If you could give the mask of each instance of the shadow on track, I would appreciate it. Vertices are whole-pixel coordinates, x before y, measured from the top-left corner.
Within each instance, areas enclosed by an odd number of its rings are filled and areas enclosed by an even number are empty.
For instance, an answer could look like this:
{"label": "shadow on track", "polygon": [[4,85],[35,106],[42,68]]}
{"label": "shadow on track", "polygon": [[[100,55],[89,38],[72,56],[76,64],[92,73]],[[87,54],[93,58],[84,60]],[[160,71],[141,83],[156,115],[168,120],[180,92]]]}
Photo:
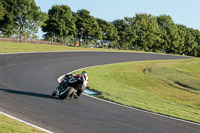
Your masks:
{"label": "shadow on track", "polygon": [[20,95],[24,95],[36,97],[44,98],[53,99],[58,99],[55,97],[50,96],[52,95],[43,94],[31,92],[21,91],[8,89],[4,89],[0,88],[0,92],[1,91],[8,93]]}

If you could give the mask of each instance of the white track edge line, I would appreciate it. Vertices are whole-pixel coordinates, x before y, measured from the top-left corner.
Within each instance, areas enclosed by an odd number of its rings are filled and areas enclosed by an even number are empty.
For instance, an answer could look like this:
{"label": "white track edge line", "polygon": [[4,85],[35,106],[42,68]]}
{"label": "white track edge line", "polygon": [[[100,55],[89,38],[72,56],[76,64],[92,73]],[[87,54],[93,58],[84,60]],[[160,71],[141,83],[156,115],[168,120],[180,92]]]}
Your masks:
{"label": "white track edge line", "polygon": [[[82,94],[84,95],[94,99],[102,101],[108,103],[116,105],[130,109],[139,111],[155,115],[170,119],[171,119],[183,122],[192,124],[200,126],[200,123],[198,123],[186,120],[180,118],[176,118],[171,116],[163,115],[165,114],[160,114],[144,110],[132,107],[131,107],[117,103],[116,103],[102,99],[92,96],[86,94]],[[95,67],[102,66],[104,65],[98,65],[94,66],[86,67],[71,71],[72,72],[66,73],[69,74],[71,74],[77,71],[79,71],[85,69]],[[57,79],[57,80],[60,84],[61,80],[66,74],[65,74],[61,76]],[[110,63],[113,64],[115,63]]]}
{"label": "white track edge line", "polygon": [[39,130],[44,131],[48,133],[53,133],[53,132],[43,128],[30,123],[15,117],[1,111],[0,110],[0,114],[1,114],[5,116],[18,121],[25,124],[33,127],[39,129]]}

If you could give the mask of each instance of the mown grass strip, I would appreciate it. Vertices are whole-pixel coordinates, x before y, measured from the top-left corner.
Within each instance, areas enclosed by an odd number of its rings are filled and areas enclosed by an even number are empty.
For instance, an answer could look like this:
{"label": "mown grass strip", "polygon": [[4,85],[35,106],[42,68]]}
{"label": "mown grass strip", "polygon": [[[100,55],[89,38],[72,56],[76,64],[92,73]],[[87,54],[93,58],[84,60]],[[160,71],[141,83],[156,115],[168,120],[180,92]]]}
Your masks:
{"label": "mown grass strip", "polygon": [[[64,46],[55,45],[41,44],[22,43],[10,42],[4,42],[0,41],[0,53],[10,53],[27,52],[43,52],[60,51],[100,51],[117,52],[143,52],[145,51],[141,51],[125,50],[118,50],[112,49],[96,48],[88,48],[80,47]],[[144,52],[147,53],[152,53],[154,52]],[[162,53],[153,53],[155,54],[160,54]]]}
{"label": "mown grass strip", "polygon": [[31,126],[30,126],[18,121],[5,116],[6,115],[0,114],[0,133],[45,133],[45,132]]}
{"label": "mown grass strip", "polygon": [[[118,51],[118,50],[107,49],[99,48],[89,48],[77,47],[61,46],[55,45],[39,44],[22,43],[6,42],[0,42],[0,53],[8,53],[25,52],[36,52],[53,51]],[[124,51],[122,50],[121,50],[120,51]]]}
{"label": "mown grass strip", "polygon": [[[107,65],[92,68],[84,69],[88,72],[89,78],[89,89],[102,93],[96,97],[111,101],[132,107],[138,108],[149,111],[170,116],[179,118],[200,123],[200,68],[200,58],[195,58],[197,59],[192,59],[160,61],[146,61],[134,62],[122,63]],[[76,72],[79,73],[83,70]]]}

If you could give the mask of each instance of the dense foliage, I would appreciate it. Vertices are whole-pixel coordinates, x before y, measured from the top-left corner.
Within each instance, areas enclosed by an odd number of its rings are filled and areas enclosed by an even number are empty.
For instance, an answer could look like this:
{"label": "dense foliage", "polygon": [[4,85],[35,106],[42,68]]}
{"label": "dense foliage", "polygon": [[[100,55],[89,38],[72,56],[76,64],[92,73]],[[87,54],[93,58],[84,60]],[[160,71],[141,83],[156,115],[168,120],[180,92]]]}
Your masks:
{"label": "dense foliage", "polygon": [[66,5],[55,5],[50,8],[47,14],[41,12],[39,7],[36,5],[34,0],[5,0],[2,2],[0,2],[0,32],[1,36],[11,37],[26,38],[30,39],[38,37],[35,34],[40,26],[44,33],[43,37],[47,40],[55,41],[73,45],[75,43],[79,42],[81,46],[93,46],[106,48],[119,49],[134,50],[149,51],[163,53],[168,53],[195,56],[200,56],[200,31],[179,24],[175,24],[171,17],[168,15],[152,16],[154,15],[143,13],[137,14],[132,17],[124,17],[124,19],[119,19],[112,22],[108,22],[105,20],[91,16],[89,11],[85,9],[78,10],[77,12],[72,12],[70,8]]}
{"label": "dense foliage", "polygon": [[20,39],[25,38],[23,39],[30,38],[36,38],[36,34],[38,30],[40,19],[40,9],[36,4],[34,0],[5,0],[1,2],[3,6],[4,12],[4,14],[0,20],[0,30],[3,35],[8,37],[19,36]]}
{"label": "dense foliage", "polygon": [[5,10],[3,6],[2,2],[0,2],[0,20],[3,20],[3,16],[5,15]]}
{"label": "dense foliage", "polygon": [[47,39],[54,39],[59,42],[61,41],[66,42],[67,38],[76,34],[76,28],[75,24],[73,20],[71,9],[68,6],[64,5],[60,5],[62,6],[54,5],[56,6],[52,6],[52,7],[48,12],[48,19],[45,21],[43,27],[42,25],[42,30],[47,33],[43,36]]}

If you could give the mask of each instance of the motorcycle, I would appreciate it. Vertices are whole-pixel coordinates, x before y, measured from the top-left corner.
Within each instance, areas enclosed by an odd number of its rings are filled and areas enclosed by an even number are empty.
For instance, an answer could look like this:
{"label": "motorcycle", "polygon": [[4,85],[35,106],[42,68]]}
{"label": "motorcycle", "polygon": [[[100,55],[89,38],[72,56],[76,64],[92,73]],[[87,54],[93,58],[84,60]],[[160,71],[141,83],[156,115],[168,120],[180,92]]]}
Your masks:
{"label": "motorcycle", "polygon": [[88,81],[88,77],[86,72],[84,71],[80,74],[82,75],[77,74],[79,75],[75,75],[69,74],[65,75],[63,79],[59,84],[55,91],[52,92],[52,96],[56,96],[57,95],[59,99],[65,99],[66,97],[70,97],[70,99],[73,95],[74,99],[78,99],[78,98],[83,91],[84,91],[85,87],[87,87]]}
{"label": "motorcycle", "polygon": [[55,91],[52,92],[52,96],[56,96],[57,95],[59,99],[64,99],[68,97],[70,97],[70,99],[75,91],[74,87],[69,85],[69,80],[71,77],[70,76],[72,75],[67,75],[67,77],[65,76],[61,82],[59,84]]}

